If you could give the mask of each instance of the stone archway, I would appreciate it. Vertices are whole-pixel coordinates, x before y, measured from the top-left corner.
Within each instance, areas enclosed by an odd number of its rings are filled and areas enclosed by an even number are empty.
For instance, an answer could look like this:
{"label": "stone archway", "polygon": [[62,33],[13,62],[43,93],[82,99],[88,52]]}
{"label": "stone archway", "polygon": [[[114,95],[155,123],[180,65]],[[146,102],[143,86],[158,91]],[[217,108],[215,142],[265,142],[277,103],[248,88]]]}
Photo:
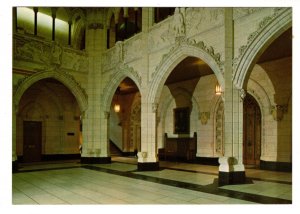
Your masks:
{"label": "stone archway", "polygon": [[69,89],[76,99],[79,105],[80,111],[83,112],[87,109],[88,102],[87,95],[85,91],[75,79],[70,75],[64,72],[58,71],[43,71],[32,75],[25,78],[20,81],[19,82],[16,88],[15,92],[13,96],[14,105],[16,106],[15,110],[19,109],[17,107],[22,96],[27,89],[32,85],[40,80],[48,78],[53,78],[57,80],[67,87]]}
{"label": "stone archway", "polygon": [[127,65],[121,65],[115,69],[116,71],[109,78],[110,82],[107,82],[105,89],[102,91],[104,92],[101,104],[103,107],[104,112],[109,112],[111,103],[116,90],[121,82],[127,77],[129,77],[135,84],[138,88],[141,93],[140,87],[141,85],[141,78],[135,70]]}
{"label": "stone archway", "polygon": [[264,19],[260,24],[260,28],[256,31],[249,35],[247,44],[240,48],[240,54],[234,61],[234,71],[233,82],[237,88],[245,88],[251,72],[257,60],[270,44],[284,32],[288,29],[292,27],[292,8],[281,8],[276,10],[273,15]]}
{"label": "stone archway", "polygon": [[222,71],[222,63],[220,60],[221,57],[219,53],[214,53],[213,47],[207,47],[203,42],[199,42],[191,41],[187,40],[182,42],[183,43],[178,44],[171,49],[169,53],[163,56],[161,61],[157,67],[154,73],[152,73],[152,79],[149,91],[148,98],[148,102],[153,104],[158,103],[159,98],[162,91],[163,86],[168,77],[176,66],[185,58],[189,56],[197,57],[205,62],[212,69],[215,74],[217,79],[221,86],[223,86],[224,82]]}

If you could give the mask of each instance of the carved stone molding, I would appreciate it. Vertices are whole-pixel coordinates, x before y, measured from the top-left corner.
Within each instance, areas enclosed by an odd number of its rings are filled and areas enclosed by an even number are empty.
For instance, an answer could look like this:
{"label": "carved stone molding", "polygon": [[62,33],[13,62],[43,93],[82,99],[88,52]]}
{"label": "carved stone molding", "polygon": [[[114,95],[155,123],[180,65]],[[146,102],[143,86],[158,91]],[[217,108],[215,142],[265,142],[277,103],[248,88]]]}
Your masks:
{"label": "carved stone molding", "polygon": [[184,46],[189,46],[198,48],[204,51],[212,57],[215,61],[219,67],[222,72],[223,61],[222,63],[221,60],[221,54],[219,53],[215,53],[214,49],[212,46],[208,46],[202,41],[197,42],[193,39],[189,39],[183,36],[176,38],[175,46],[172,47],[169,52],[163,55],[161,60],[159,64],[156,67],[155,72],[153,72],[151,76],[152,78],[157,75],[162,66],[171,55],[179,49]]}
{"label": "carved stone molding", "polygon": [[138,72],[133,69],[133,68],[126,64],[120,63],[115,67],[115,68],[110,75],[109,80],[114,79],[114,77],[120,73],[126,74],[124,75],[130,77],[138,82],[138,87],[140,87],[142,83],[142,79]]}
{"label": "carved stone molding", "polygon": [[274,120],[277,121],[281,121],[283,118],[284,113],[287,113],[288,106],[286,105],[274,105],[276,106],[271,106],[270,110],[270,114],[272,114]]}
{"label": "carved stone molding", "polygon": [[237,57],[233,59],[233,68],[234,72],[236,72],[237,66],[241,59],[244,54],[249,47],[249,46],[254,40],[262,31],[269,23],[276,19],[276,18],[281,12],[284,8],[275,8],[273,14],[269,16],[264,17],[262,21],[261,20],[258,26],[257,30],[253,32],[249,35],[247,39],[247,43],[239,48],[239,52]]}
{"label": "carved stone molding", "polygon": [[243,101],[245,97],[246,97],[247,93],[248,92],[244,89],[241,89],[239,90],[240,94],[240,97]]}
{"label": "carved stone molding", "polygon": [[208,121],[209,118],[210,120],[210,112],[200,112],[200,115],[199,115],[201,122],[202,125],[206,125]]}

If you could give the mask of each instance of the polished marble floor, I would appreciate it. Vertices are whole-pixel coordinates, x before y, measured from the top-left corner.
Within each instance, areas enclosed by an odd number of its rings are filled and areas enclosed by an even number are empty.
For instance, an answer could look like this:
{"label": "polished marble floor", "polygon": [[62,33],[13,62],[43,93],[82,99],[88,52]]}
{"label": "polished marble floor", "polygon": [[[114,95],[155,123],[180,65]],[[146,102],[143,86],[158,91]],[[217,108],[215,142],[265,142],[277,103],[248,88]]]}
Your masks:
{"label": "polished marble floor", "polygon": [[203,204],[292,204],[292,173],[268,171],[253,169],[246,169],[247,183],[239,185],[229,185],[220,187],[217,185],[218,173],[218,167],[205,165],[160,161],[160,171],[137,171],[136,158],[112,157],[112,164],[81,164],[78,160],[59,162],[45,162],[33,165],[29,164],[22,164],[18,173],[14,173],[12,177],[12,204],[16,205],[21,204],[111,204],[143,204],[147,205],[166,204],[196,205]]}

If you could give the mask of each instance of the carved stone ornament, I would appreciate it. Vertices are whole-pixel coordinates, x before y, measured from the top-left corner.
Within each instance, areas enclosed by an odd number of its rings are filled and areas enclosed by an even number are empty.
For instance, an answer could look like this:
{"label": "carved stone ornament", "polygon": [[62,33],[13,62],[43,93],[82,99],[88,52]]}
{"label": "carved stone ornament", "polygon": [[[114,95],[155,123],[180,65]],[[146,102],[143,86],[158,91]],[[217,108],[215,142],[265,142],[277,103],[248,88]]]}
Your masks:
{"label": "carved stone ornament", "polygon": [[237,57],[233,59],[233,69],[236,73],[236,68],[242,57],[248,48],[249,46],[253,41],[262,31],[268,24],[274,20],[283,9],[284,8],[275,8],[273,14],[269,16],[263,18],[263,19],[258,25],[258,26],[257,30],[253,32],[248,36],[247,40],[247,44],[243,45],[239,48],[239,53]]}
{"label": "carved stone ornament", "polygon": [[286,113],[288,108],[287,107],[286,105],[275,105],[277,106],[272,106],[270,110],[270,112],[272,115],[274,120],[277,121],[281,121],[283,118],[284,113]]}
{"label": "carved stone ornament", "polygon": [[185,36],[186,29],[185,28],[185,8],[177,8],[179,7],[175,8],[175,11],[173,19],[173,29],[175,33],[175,37],[178,37]]}
{"label": "carved stone ornament", "polygon": [[196,47],[201,49],[210,55],[215,61],[218,65],[221,71],[222,71],[223,62],[221,62],[221,55],[220,53],[216,53],[214,52],[214,48],[211,46],[208,47],[203,41],[196,42],[194,39],[190,39],[183,37],[177,37],[176,40],[175,46],[172,47],[169,52],[163,55],[161,60],[159,64],[156,67],[155,72],[153,72],[151,76],[152,78],[157,75],[157,74],[164,63],[170,56],[180,48],[183,46],[191,46]]}
{"label": "carved stone ornament", "polygon": [[238,90],[240,91],[240,96],[243,101],[244,99],[245,98],[247,94],[246,90],[242,89]]}
{"label": "carved stone ornament", "polygon": [[201,124],[204,125],[206,125],[208,121],[208,120],[210,117],[210,112],[201,112],[200,115]]}

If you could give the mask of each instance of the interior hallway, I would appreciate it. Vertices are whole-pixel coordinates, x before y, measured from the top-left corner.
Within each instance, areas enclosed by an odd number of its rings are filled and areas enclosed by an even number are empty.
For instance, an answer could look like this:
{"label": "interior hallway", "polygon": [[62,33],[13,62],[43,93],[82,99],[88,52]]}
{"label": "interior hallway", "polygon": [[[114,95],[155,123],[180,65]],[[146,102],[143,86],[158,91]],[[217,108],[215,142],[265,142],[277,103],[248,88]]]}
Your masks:
{"label": "interior hallway", "polygon": [[195,164],[160,161],[160,171],[137,171],[137,159],[133,158],[117,157],[112,157],[112,164],[80,164],[79,160],[59,162],[45,162],[32,164],[20,164],[19,172],[13,174],[13,192],[12,199],[13,204],[292,204],[292,173],[284,172],[265,171],[254,169],[246,169],[247,184],[237,185],[230,185],[218,187],[218,166],[212,166]]}

